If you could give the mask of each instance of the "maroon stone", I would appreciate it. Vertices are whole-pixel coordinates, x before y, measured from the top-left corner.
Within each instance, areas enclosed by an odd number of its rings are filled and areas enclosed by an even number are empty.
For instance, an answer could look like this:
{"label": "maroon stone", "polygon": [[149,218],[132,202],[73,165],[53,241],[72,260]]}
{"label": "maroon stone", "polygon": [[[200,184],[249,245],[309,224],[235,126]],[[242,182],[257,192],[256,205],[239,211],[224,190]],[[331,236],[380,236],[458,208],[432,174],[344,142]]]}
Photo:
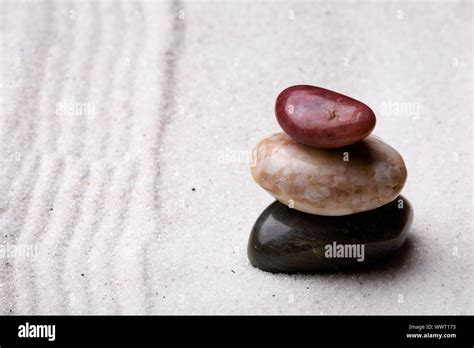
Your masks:
{"label": "maroon stone", "polygon": [[368,106],[361,102],[339,93],[318,87],[307,85],[296,85],[283,90],[277,98],[275,108],[276,117],[280,125],[285,132],[296,140],[306,145],[319,148],[331,148],[340,147],[356,143],[369,135],[375,127],[376,118],[373,112]]}

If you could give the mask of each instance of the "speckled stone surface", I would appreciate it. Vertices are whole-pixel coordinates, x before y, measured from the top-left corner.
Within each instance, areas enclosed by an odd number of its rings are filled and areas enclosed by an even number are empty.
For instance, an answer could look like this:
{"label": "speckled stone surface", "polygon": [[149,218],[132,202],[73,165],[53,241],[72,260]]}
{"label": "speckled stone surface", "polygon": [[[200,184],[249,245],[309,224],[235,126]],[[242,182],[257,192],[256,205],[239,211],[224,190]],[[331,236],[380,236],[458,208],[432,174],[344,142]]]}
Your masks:
{"label": "speckled stone surface", "polygon": [[333,216],[346,215],[377,208],[393,200],[401,192],[407,177],[407,172],[403,158],[397,151],[377,137],[371,136],[356,144],[336,149],[318,149],[303,145],[284,133],[277,133],[261,141],[254,150],[254,161],[251,167],[251,173],[256,182],[281,202],[297,210],[313,214]]}
{"label": "speckled stone surface", "polygon": [[[303,272],[310,272],[359,267],[370,265],[395,251],[399,249],[406,239],[413,220],[413,208],[405,197],[401,196],[386,205],[377,209],[361,213],[337,217],[322,216],[295,211],[277,201],[271,204],[258,218],[251,232],[248,245],[248,256],[252,265],[265,271],[290,273]],[[339,258],[335,253],[340,245],[348,251]]]}

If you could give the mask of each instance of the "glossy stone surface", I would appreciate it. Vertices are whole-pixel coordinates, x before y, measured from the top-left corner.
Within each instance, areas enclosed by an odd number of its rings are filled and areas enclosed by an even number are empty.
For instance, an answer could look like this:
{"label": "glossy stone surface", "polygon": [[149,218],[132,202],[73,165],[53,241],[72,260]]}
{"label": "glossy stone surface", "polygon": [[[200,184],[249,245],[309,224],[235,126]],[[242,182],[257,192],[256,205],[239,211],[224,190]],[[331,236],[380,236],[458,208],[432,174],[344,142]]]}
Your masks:
{"label": "glossy stone surface", "polygon": [[332,216],[346,215],[377,208],[395,199],[401,191],[407,178],[407,171],[402,157],[397,151],[377,137],[371,135],[362,141],[353,145],[336,149],[318,149],[303,145],[284,133],[278,133],[263,140],[257,145],[254,151],[254,159],[251,171],[254,180],[278,200],[294,209],[313,214]]}
{"label": "glossy stone surface", "polygon": [[288,88],[281,92],[277,98],[275,108],[276,117],[283,130],[296,140],[306,145],[321,148],[334,148],[353,144],[367,137],[375,127],[376,118],[372,110],[363,103],[347,96],[319,87],[304,85],[296,85]]}
{"label": "glossy stone surface", "polygon": [[[356,214],[338,217],[321,216],[299,212],[289,208],[277,201],[272,204],[260,215],[252,229],[248,244],[248,257],[253,266],[269,272],[282,272],[286,273],[311,272],[358,267],[371,264],[399,249],[405,241],[413,219],[413,209],[406,198],[400,196],[392,202],[375,210]],[[359,250],[363,250],[363,260],[359,257],[327,257],[328,245],[334,246],[334,242],[338,245],[359,245]]]}

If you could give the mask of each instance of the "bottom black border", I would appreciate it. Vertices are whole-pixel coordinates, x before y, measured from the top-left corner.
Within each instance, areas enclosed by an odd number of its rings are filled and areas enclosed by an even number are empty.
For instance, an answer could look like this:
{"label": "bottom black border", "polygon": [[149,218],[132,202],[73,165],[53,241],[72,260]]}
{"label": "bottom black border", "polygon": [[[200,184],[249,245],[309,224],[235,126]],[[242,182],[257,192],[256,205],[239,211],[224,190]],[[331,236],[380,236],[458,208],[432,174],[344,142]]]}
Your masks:
{"label": "bottom black border", "polygon": [[[124,344],[135,345],[152,343],[156,344],[177,345],[215,344],[224,345],[232,344],[309,345],[323,345],[392,344],[396,345],[405,344],[416,346],[423,345],[429,346],[440,345],[472,347],[474,342],[473,335],[473,316],[467,316],[5,316],[0,318],[0,344],[1,348],[19,345],[32,345],[37,346],[75,344],[115,344]],[[23,335],[28,328],[33,335],[37,326],[32,329],[33,325],[55,325],[55,340],[50,342],[47,338],[18,337],[21,329]]]}

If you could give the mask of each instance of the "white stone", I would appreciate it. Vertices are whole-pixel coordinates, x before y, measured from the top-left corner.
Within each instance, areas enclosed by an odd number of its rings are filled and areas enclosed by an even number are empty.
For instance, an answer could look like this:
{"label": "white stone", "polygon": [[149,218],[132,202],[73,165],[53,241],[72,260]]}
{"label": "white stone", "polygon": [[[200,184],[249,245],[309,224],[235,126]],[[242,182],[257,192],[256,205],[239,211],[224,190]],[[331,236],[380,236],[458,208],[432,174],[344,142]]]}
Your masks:
{"label": "white stone", "polygon": [[[304,212],[321,215],[335,216],[352,214],[377,208],[390,202],[397,197],[404,185],[407,177],[407,171],[402,156],[394,149],[377,137],[372,135],[357,144],[337,149],[320,149],[309,147],[299,143],[284,133],[278,133],[261,141],[255,149],[256,165],[251,168],[252,175],[257,183],[281,202],[287,205],[290,200],[294,203],[293,208]],[[349,153],[349,160],[344,160],[344,153]]]}

